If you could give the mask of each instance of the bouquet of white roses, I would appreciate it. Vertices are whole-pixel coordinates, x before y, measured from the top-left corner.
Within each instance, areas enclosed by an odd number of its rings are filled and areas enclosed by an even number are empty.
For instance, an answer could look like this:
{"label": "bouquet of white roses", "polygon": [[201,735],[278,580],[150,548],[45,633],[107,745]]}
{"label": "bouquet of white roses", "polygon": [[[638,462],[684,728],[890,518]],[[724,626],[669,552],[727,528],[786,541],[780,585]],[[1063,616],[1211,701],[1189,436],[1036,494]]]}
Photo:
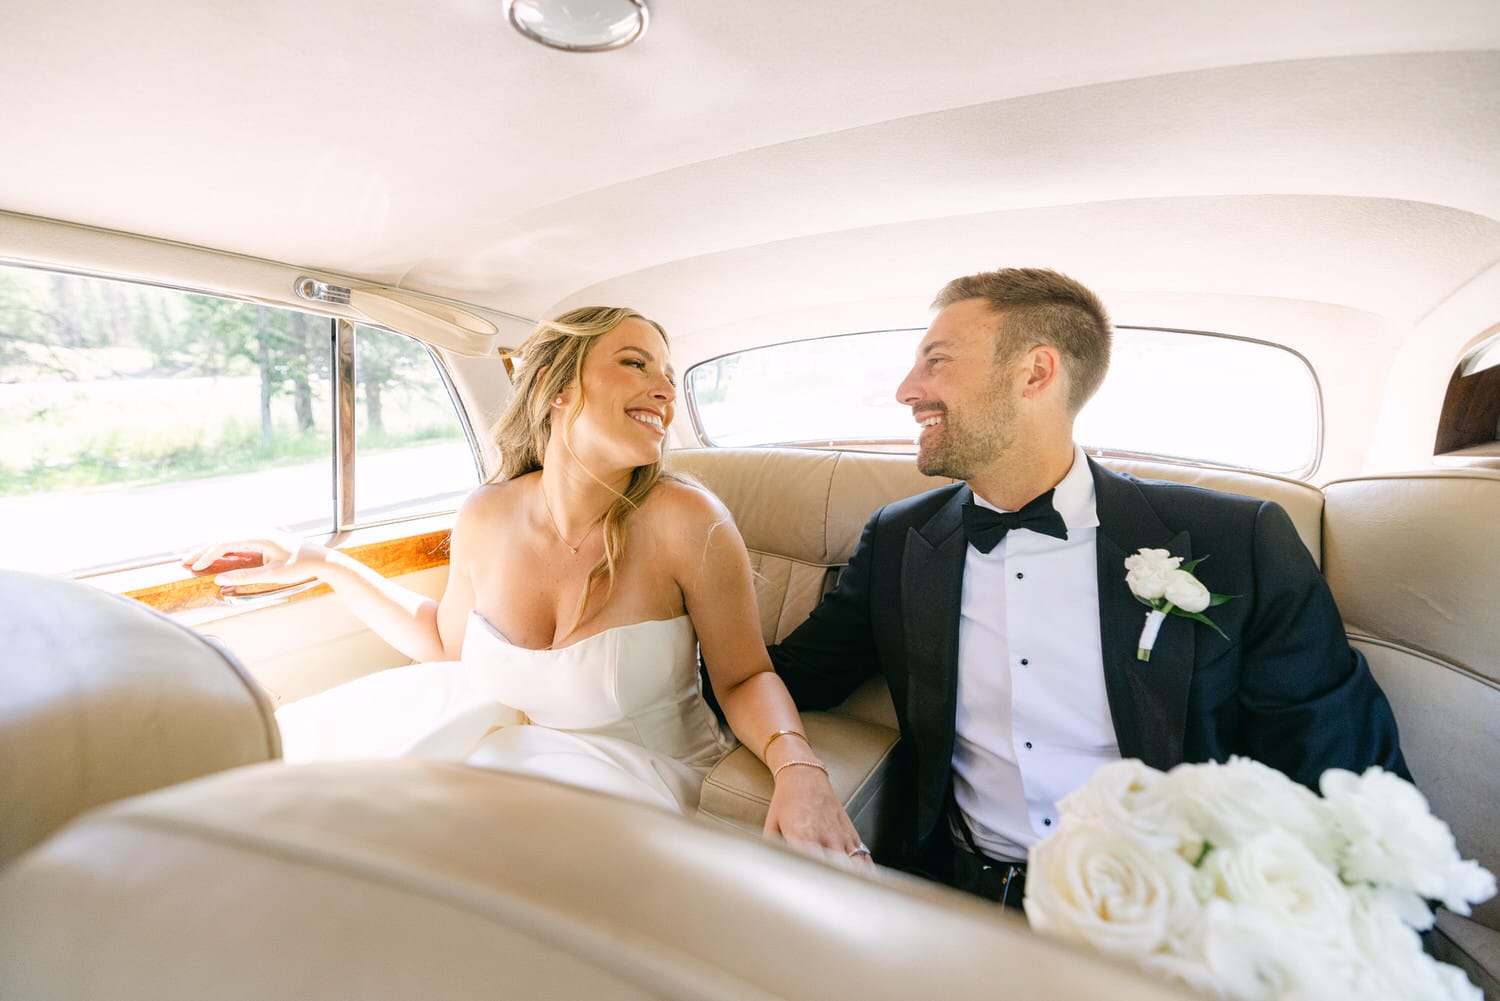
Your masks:
{"label": "bouquet of white roses", "polygon": [[1495,877],[1474,862],[1460,859],[1449,827],[1429,812],[1425,798],[1410,784],[1374,766],[1362,775],[1331,769],[1320,778],[1321,798],[1269,767],[1245,758],[1224,764],[1181,765],[1166,774],[1132,760],[1110,764],[1062,802],[1058,831],[1031,850],[1025,909],[1034,930],[1133,961],[1145,970],[1233,1001],[1354,997],[1365,999],[1481,999],[1461,971],[1425,955],[1418,933],[1434,921],[1425,901],[1434,900],[1460,914],[1496,893]]}

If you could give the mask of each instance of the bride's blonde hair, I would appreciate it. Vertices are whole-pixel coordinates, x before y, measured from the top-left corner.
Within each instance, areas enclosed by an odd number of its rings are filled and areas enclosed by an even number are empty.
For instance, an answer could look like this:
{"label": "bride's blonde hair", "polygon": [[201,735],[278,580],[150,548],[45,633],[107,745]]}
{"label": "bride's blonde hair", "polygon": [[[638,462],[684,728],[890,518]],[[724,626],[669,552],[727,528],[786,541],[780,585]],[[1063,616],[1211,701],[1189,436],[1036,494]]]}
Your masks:
{"label": "bride's blonde hair", "polygon": [[[571,384],[578,381],[580,403],[584,394],[580,377],[584,361],[598,340],[627,319],[638,319],[652,326],[667,341],[662,327],[629,307],[579,307],[538,325],[511,356],[522,359],[512,378],[514,391],[492,432],[501,457],[500,469],[486,482],[509,480],[542,469],[542,460],[554,429],[552,400]],[[595,589],[603,584],[603,600],[608,600],[625,547],[625,522],[660,480],[687,481],[663,470],[663,456],[654,462],[634,469],[624,492],[615,491],[616,497],[604,514],[602,523],[603,555],[589,573],[569,633],[583,621]],[[561,428],[563,446],[576,460],[568,435],[572,420]],[[585,472],[603,484],[585,465]],[[572,408],[575,420],[579,407]]]}

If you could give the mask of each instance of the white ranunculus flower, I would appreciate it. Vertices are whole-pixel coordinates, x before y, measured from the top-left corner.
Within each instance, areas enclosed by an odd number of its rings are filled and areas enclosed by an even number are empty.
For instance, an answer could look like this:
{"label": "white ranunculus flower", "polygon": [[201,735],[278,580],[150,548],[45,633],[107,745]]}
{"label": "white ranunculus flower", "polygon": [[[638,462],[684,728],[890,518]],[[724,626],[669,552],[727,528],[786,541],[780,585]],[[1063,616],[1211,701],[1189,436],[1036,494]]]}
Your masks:
{"label": "white ranunculus flower", "polygon": [[1198,908],[1191,883],[1193,868],[1174,852],[1154,850],[1099,823],[1071,823],[1033,848],[1029,858],[1025,913],[1032,927],[1041,934],[1090,945],[1104,952],[1136,960],[1187,934]]}
{"label": "white ranunculus flower", "polygon": [[1170,573],[1167,577],[1163,595],[1171,604],[1188,612],[1198,613],[1209,607],[1212,594],[1192,573],[1179,569]]}
{"label": "white ranunculus flower", "polygon": [[1269,916],[1289,938],[1331,953],[1352,953],[1349,927],[1350,901],[1348,892],[1333,870],[1318,859],[1299,839],[1279,828],[1271,828],[1233,849],[1210,852],[1201,869],[1211,879],[1215,896]]}
{"label": "white ranunculus flower", "polygon": [[1183,558],[1173,556],[1165,549],[1143,549],[1126,558],[1124,564],[1127,570],[1126,581],[1135,596],[1151,600],[1162,598],[1165,594],[1170,575],[1179,568]]}
{"label": "white ranunculus flower", "polygon": [[1349,883],[1364,882],[1412,892],[1428,899],[1437,899],[1456,913],[1469,915],[1470,905],[1487,899],[1496,893],[1495,877],[1476,863],[1460,858],[1450,827],[1430,813],[1426,799],[1415,786],[1374,765],[1361,775],[1331,768],[1320,778],[1320,788],[1336,827],[1349,843],[1340,860],[1341,875]]}
{"label": "white ranunculus flower", "polygon": [[1125,759],[1102,766],[1080,787],[1058,801],[1062,830],[1073,824],[1095,824],[1141,841],[1148,849],[1174,852],[1194,863],[1201,852],[1203,840],[1189,825],[1174,803],[1165,796],[1166,774],[1135,759]]}
{"label": "white ranunculus flower", "polygon": [[1166,978],[1180,981],[1205,994],[1234,1001],[1285,1001],[1292,998],[1322,999],[1352,996],[1349,990],[1352,968],[1350,962],[1328,962],[1329,956],[1288,935],[1271,917],[1257,910],[1235,906],[1224,900],[1210,900],[1196,917],[1188,935],[1172,950],[1142,958],[1141,968]]}
{"label": "white ranunculus flower", "polygon": [[1360,962],[1357,968],[1360,977],[1354,997],[1386,996],[1414,1001],[1482,1001],[1482,991],[1470,983],[1461,970],[1435,961],[1423,951],[1420,936],[1398,915],[1398,908],[1390,905],[1389,892],[1366,886],[1350,889],[1351,914],[1350,919],[1351,933]]}
{"label": "white ranunculus flower", "polygon": [[1273,825],[1284,829],[1304,843],[1321,862],[1332,863],[1343,845],[1324,802],[1319,797],[1274,769],[1250,758],[1233,757],[1226,763],[1183,764],[1171,770],[1160,794],[1209,844],[1223,848],[1235,848]]}

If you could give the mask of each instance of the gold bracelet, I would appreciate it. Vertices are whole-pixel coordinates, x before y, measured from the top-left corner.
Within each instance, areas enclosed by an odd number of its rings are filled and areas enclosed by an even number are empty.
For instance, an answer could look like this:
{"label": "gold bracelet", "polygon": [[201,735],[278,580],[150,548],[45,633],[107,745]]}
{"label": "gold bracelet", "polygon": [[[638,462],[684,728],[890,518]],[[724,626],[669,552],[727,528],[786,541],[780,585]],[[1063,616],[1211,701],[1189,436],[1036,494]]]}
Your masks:
{"label": "gold bracelet", "polygon": [[771,746],[778,738],[785,736],[797,736],[810,744],[805,734],[794,730],[787,730],[783,729],[777,731],[770,736],[763,747],[761,758],[765,760]]}
{"label": "gold bracelet", "polygon": [[781,771],[789,767],[796,766],[808,766],[816,768],[824,772],[825,776],[829,774],[827,767],[821,763],[816,761],[803,759],[792,759],[783,762],[772,771],[773,783]]}

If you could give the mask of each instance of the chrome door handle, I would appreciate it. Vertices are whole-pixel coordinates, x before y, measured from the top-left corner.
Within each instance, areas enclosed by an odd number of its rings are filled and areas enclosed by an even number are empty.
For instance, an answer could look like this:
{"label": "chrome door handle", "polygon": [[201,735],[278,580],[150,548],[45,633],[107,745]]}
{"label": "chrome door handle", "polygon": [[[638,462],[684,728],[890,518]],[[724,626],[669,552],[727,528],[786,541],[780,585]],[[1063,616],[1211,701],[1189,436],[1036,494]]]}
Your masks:
{"label": "chrome door handle", "polygon": [[243,606],[287,597],[308,591],[322,583],[319,579],[313,578],[302,582],[248,594],[229,593],[221,589],[219,598],[227,604]]}

